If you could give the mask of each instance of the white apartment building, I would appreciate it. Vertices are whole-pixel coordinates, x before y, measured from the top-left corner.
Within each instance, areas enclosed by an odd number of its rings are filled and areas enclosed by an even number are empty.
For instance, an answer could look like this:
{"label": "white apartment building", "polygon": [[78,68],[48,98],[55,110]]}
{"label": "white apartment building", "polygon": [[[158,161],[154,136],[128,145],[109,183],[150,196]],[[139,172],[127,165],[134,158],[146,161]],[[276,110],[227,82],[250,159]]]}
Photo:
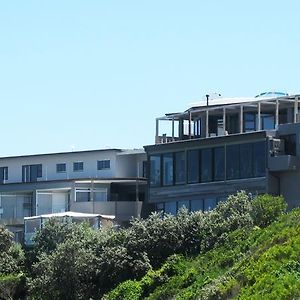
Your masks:
{"label": "white apartment building", "polygon": [[0,224],[5,224],[16,236],[16,240],[20,239],[23,231],[24,217],[69,211],[88,213],[96,213],[106,215],[115,215],[117,222],[122,223],[142,214],[142,204],[145,198],[146,184],[145,166],[146,156],[143,150],[102,149],[102,150],[79,151],[7,157],[0,158]]}

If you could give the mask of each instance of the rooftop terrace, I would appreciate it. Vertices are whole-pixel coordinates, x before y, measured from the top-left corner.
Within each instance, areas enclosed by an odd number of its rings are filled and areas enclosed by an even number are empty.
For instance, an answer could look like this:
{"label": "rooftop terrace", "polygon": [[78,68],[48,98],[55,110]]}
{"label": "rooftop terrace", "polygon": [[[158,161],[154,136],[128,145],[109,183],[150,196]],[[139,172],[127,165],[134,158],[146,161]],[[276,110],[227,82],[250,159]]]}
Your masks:
{"label": "rooftop terrace", "polygon": [[212,99],[207,99],[191,105],[186,111],[178,113],[168,113],[164,116],[156,119],[156,133],[155,142],[156,144],[173,142],[198,138],[203,138],[249,132],[275,129],[279,124],[296,123],[300,120],[299,113],[299,99],[300,95],[288,95],[284,93],[264,93],[252,98],[225,98],[218,95]]}

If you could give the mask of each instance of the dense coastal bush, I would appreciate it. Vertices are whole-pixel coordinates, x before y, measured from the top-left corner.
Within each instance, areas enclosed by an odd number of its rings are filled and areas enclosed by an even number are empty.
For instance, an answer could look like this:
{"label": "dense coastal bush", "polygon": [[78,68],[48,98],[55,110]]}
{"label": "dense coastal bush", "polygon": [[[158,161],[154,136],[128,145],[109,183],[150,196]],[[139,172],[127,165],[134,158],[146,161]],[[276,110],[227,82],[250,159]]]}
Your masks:
{"label": "dense coastal bush", "polygon": [[20,245],[13,242],[12,239],[12,234],[8,230],[1,226],[0,227],[0,299],[13,299],[17,297],[21,297],[25,291],[25,277],[23,273],[24,265],[24,253]]}
{"label": "dense coastal bush", "polygon": [[[145,220],[139,219],[132,220],[129,228],[116,231],[112,230],[94,231],[83,225],[69,224],[65,227],[54,220],[48,223],[42,231],[36,236],[36,245],[31,258],[33,265],[30,284],[30,290],[35,299],[100,299],[102,295],[112,289],[119,283],[125,281],[120,287],[125,294],[120,298],[116,297],[110,299],[121,299],[126,294],[127,299],[132,299],[133,291],[141,297],[146,291],[150,292],[154,287],[168,281],[171,275],[181,271],[175,262],[181,256],[204,254],[208,251],[227,243],[232,233],[237,230],[251,230],[255,225],[265,226],[283,213],[285,207],[283,199],[279,197],[276,198],[276,209],[272,209],[272,196],[262,196],[258,199],[252,201],[245,192],[240,192],[235,195],[230,196],[227,201],[221,203],[212,211],[204,213],[200,212],[189,213],[183,208],[176,217],[159,213],[155,213]],[[185,285],[192,283],[196,275],[196,271],[192,269],[185,277]],[[167,259],[168,265],[158,275],[154,270],[160,267]],[[141,278],[145,275],[142,286],[134,281]],[[230,258],[223,258],[223,264],[230,263]],[[226,277],[221,284],[229,284]],[[266,200],[271,202],[266,205]],[[277,212],[278,207],[282,208]]]}
{"label": "dense coastal bush", "polygon": [[[300,209],[296,209],[288,214],[276,213],[276,222],[272,222],[269,226],[261,228],[257,226],[240,228],[229,233],[224,242],[208,251],[195,256],[185,257],[176,255],[172,257],[171,266],[169,260],[157,270],[150,270],[141,280],[129,280],[120,284],[109,293],[104,296],[104,300],[131,299],[176,299],[180,300],[187,299],[285,299],[300,299],[300,293],[299,289],[300,283]],[[269,201],[271,197],[263,196],[256,202]],[[170,274],[164,272],[165,268],[173,270]],[[134,286],[129,297],[128,298],[130,286]]]}

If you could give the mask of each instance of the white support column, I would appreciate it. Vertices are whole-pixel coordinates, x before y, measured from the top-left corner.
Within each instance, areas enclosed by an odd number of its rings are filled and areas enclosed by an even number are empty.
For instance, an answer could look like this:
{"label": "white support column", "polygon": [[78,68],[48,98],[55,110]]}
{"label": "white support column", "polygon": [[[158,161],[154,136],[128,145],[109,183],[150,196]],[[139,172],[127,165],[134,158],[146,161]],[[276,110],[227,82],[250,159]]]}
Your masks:
{"label": "white support column", "polygon": [[276,106],[275,117],[275,128],[277,128],[279,124],[279,101],[277,98],[276,102]]}
{"label": "white support column", "polygon": [[172,119],[172,141],[174,141],[174,116]]}
{"label": "white support column", "polygon": [[260,131],[261,129],[261,104],[259,101],[257,105],[258,111],[258,118],[257,131]]}
{"label": "white support column", "polygon": [[226,109],[224,106],[223,111],[223,134],[226,135]]}
{"label": "white support column", "polygon": [[159,119],[156,119],[156,130],[155,143],[158,143],[159,131]]}
{"label": "white support column", "polygon": [[209,112],[210,111],[206,110],[206,135],[204,136],[208,137],[209,135]]}
{"label": "white support column", "polygon": [[190,112],[189,112],[189,138],[190,140],[192,135],[191,130],[192,117],[192,113]]}
{"label": "white support column", "polygon": [[294,123],[298,122],[297,121],[298,106],[298,97],[295,97],[294,106]]}
{"label": "white support column", "polygon": [[241,105],[240,108],[240,125],[239,123],[240,127],[240,133],[243,133],[243,105]]}

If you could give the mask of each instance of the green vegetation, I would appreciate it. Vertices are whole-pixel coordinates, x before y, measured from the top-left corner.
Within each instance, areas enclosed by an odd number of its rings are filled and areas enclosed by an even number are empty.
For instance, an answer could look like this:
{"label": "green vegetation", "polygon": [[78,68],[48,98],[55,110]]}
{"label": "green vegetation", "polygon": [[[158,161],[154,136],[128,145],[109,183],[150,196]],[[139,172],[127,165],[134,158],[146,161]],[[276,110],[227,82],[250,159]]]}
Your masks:
{"label": "green vegetation", "polygon": [[36,235],[34,248],[25,250],[26,261],[22,250],[12,242],[8,232],[2,229],[0,243],[2,264],[0,264],[0,299],[20,299],[25,297],[24,291],[27,290],[28,299],[42,300],[71,299],[131,299],[226,299],[236,297],[243,299],[267,297],[284,299],[299,296],[296,288],[299,284],[300,264],[298,257],[300,243],[299,226],[300,210],[296,210],[285,216],[286,204],[282,198],[263,195],[251,200],[245,192],[239,192],[218,205],[214,210],[206,213],[201,212],[189,213],[185,210],[181,210],[176,217],[154,213],[147,219],[133,219],[128,229],[94,231],[86,224],[63,224],[54,219],[49,221],[43,229]]}
{"label": "green vegetation", "polygon": [[24,253],[20,245],[16,244],[12,242],[12,234],[8,230],[1,226],[0,227],[0,299],[16,299],[24,296],[25,284],[25,277],[23,273],[24,265]]}
{"label": "green vegetation", "polygon": [[[274,199],[269,196],[263,196],[253,201],[253,207],[267,208],[269,215],[255,211],[255,217],[260,216],[256,223],[263,225],[272,224],[266,228],[255,226],[251,228],[241,228],[230,233],[222,244],[206,252],[194,257],[185,257],[181,255],[173,255],[162,267],[155,271],[150,271],[141,279],[137,281],[127,281],[121,284],[105,296],[105,300],[128,299],[262,299],[300,299],[300,209],[296,209],[286,215],[282,215],[278,221],[271,223],[269,216],[274,216],[271,208],[270,201],[274,203],[273,208],[284,210],[285,205],[278,196]],[[133,284],[135,293],[127,297],[128,290]]]}

